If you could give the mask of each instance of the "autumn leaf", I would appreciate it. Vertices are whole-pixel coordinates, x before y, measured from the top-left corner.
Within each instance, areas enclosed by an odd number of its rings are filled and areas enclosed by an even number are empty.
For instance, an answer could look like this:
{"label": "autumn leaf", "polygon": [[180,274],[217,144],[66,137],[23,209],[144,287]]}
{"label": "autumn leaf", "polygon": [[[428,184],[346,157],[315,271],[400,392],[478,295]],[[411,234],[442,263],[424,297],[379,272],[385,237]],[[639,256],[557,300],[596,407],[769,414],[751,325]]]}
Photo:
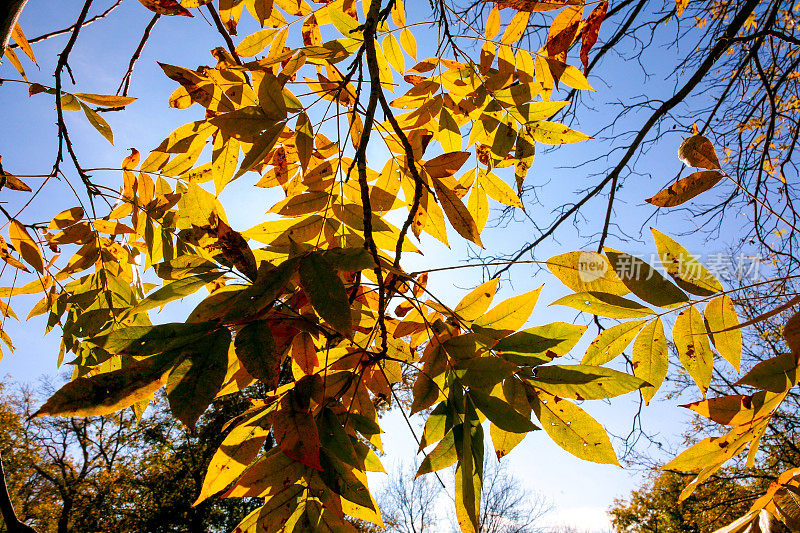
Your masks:
{"label": "autumn leaf", "polygon": [[699,171],[680,179],[676,182],[645,201],[658,207],[673,207],[684,203],[715,186],[721,180],[723,176],[719,171],[713,170],[707,170],[705,171]]}
{"label": "autumn leaf", "polygon": [[193,15],[185,8],[175,0],[139,0],[141,4],[145,6],[148,9],[154,12],[162,15],[173,16],[179,15],[180,16],[193,17]]}

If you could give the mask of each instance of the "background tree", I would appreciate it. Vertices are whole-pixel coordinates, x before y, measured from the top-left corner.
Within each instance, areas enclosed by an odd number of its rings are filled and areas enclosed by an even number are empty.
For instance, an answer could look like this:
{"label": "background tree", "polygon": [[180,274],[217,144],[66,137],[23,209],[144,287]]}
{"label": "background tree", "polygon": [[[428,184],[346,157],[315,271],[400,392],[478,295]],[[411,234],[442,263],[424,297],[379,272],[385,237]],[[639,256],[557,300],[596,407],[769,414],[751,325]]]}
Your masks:
{"label": "background tree", "polygon": [[[444,510],[449,495],[439,479],[429,477],[415,478],[414,473],[420,467],[408,468],[401,462],[390,475],[388,480],[378,495],[387,531],[402,533],[423,533],[427,531],[441,531],[447,520],[457,525],[457,518]],[[487,456],[483,464],[482,505],[478,533],[531,533],[543,531],[539,524],[544,516],[552,510],[552,506],[543,496],[528,489],[507,470],[506,463]]]}
{"label": "background tree", "polygon": [[[168,415],[167,403],[162,399],[149,408],[138,422],[133,412],[123,412],[114,417],[68,418],[30,418],[39,403],[29,388],[12,386],[5,389],[0,398],[0,420],[8,487],[20,520],[42,531],[54,532],[83,531],[108,532],[210,532],[231,530],[255,506],[253,501],[214,498],[197,507],[190,505],[199,493],[204,472],[211,457],[224,436],[221,426],[240,407],[233,398],[217,403],[201,420],[195,432],[180,426]],[[44,387],[40,392],[49,394]]]}

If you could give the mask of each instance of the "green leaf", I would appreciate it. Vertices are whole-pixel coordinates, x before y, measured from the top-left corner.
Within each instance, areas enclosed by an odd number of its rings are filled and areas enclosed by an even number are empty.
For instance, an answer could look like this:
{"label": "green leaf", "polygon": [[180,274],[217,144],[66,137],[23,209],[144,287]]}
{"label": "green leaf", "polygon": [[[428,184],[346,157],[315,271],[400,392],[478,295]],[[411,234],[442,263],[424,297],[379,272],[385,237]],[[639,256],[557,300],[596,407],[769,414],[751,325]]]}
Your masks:
{"label": "green leaf", "polygon": [[538,367],[535,371],[535,379],[527,380],[530,384],[552,395],[579,400],[590,400],[615,397],[641,388],[646,385],[644,381],[634,376],[604,367],[581,365],[549,365]]}
{"label": "green leaf", "polygon": [[571,324],[563,322],[555,322],[545,325],[532,327],[513,334],[499,341],[493,348],[503,358],[513,363],[523,366],[536,366],[546,363],[555,358],[566,355],[578,342],[586,330],[586,326]]}
{"label": "green leaf", "polygon": [[349,436],[336,415],[332,410],[325,408],[317,420],[317,424],[321,445],[327,452],[348,465],[355,468],[362,468],[363,464],[356,456],[355,450]]}
{"label": "green leaf", "polygon": [[113,133],[108,123],[97,113],[86,105],[81,102],[80,104],[90,124],[113,145]]}
{"label": "green leaf", "polygon": [[606,249],[606,253],[615,271],[624,284],[637,296],[646,302],[659,307],[669,308],[677,306],[688,301],[688,296],[676,286],[667,280],[647,263],[636,257],[627,254]]}
{"label": "green leaf", "polygon": [[258,320],[248,324],[237,333],[234,342],[234,348],[237,357],[249,374],[266,385],[270,390],[278,386],[281,358],[276,348],[274,339],[268,321],[264,320]]}
{"label": "green leaf", "polygon": [[456,447],[456,441],[460,442],[463,438],[463,424],[458,424],[446,433],[442,439],[432,451],[428,453],[421,463],[416,473],[416,477],[446,468],[454,464],[458,459],[458,453]]}
{"label": "green leaf", "polygon": [[228,366],[228,351],[231,340],[230,332],[225,328],[219,328],[203,342],[181,347],[180,354],[182,359],[170,373],[167,383],[167,394],[171,411],[174,416],[190,427],[194,427],[197,420],[210,404],[222,387]]}
{"label": "green leaf", "polygon": [[237,179],[245,173],[254,169],[261,164],[264,159],[274,147],[285,125],[283,122],[271,125],[254,140],[250,148],[245,154],[240,166],[233,179]]}
{"label": "green leaf", "polygon": [[124,354],[138,356],[150,355],[176,349],[198,341],[203,337],[212,333],[218,328],[218,324],[206,322],[198,323],[170,323],[151,326],[131,326],[118,329],[106,334],[91,339],[92,343],[113,354]]}
{"label": "green leaf", "polygon": [[337,331],[348,337],[352,337],[352,327],[350,311],[350,305],[344,285],[329,262],[321,254],[312,253],[303,257],[299,266],[300,282],[316,312]]}
{"label": "green leaf", "polygon": [[175,300],[180,299],[193,293],[222,276],[223,272],[209,272],[180,279],[167,284],[144,299],[142,300],[129,311],[130,315],[148,311],[158,307],[162,307],[168,303]]}
{"label": "green leaf", "polygon": [[591,342],[581,362],[582,364],[595,366],[604,364],[612,360],[623,352],[644,326],[646,322],[645,320],[631,320],[633,321],[624,322],[604,330]]}
{"label": "green leaf", "polygon": [[709,296],[723,290],[721,283],[698,261],[681,245],[666,235],[653,228],[651,228],[662,266],[680,288],[692,294],[700,296]]}
{"label": "green leaf", "polygon": [[87,377],[80,377],[66,384],[53,394],[34,416],[65,416],[69,417],[100,416],[109,414],[131,406],[141,401],[151,398],[156,391],[164,385],[166,375],[175,360],[175,354],[164,354],[133,362],[120,369]]}
{"label": "green leaf", "polygon": [[669,355],[667,343],[660,317],[648,322],[634,342],[632,353],[632,361],[635,375],[648,383],[641,389],[643,397],[646,403],[650,402],[667,376]]}
{"label": "green leaf", "polygon": [[611,294],[598,292],[584,292],[565,296],[549,305],[562,305],[599,316],[622,319],[647,317],[654,314],[652,310],[634,301]]}
{"label": "green leaf", "polygon": [[581,251],[575,251],[552,257],[546,261],[549,270],[565,285],[576,293],[589,292],[600,292],[622,296],[630,292],[623,282],[619,278],[606,257],[595,252]]}
{"label": "green leaf", "polygon": [[676,318],[672,334],[674,342],[684,369],[689,373],[704,395],[710,385],[713,368],[713,354],[710,347],[704,322],[698,310],[692,306],[680,313]]}
{"label": "green leaf", "polygon": [[457,449],[459,453],[457,466],[454,479],[456,512],[461,531],[465,533],[470,532],[479,533],[480,503],[482,488],[482,477],[484,444],[483,439],[483,431],[480,425],[470,426],[469,433],[465,435]]}
{"label": "green leaf", "polygon": [[[320,475],[327,486],[337,494],[350,501],[357,504],[375,510],[370,493],[365,483],[358,477],[357,470],[341,461],[336,457],[326,448],[322,448],[320,454],[320,460],[322,467]],[[363,472],[358,472],[363,476]]]}
{"label": "green leaf", "polygon": [[787,391],[798,382],[798,364],[795,358],[792,354],[782,354],[760,362],[757,364],[736,383],[738,385],[747,385],[771,392],[779,393]]}
{"label": "green leaf", "polygon": [[726,294],[709,301],[704,311],[704,316],[708,327],[709,335],[716,349],[723,358],[733,365],[737,372],[739,372],[742,349],[742,336],[741,331],[738,327],[739,321],[733,301]]}
{"label": "green leaf", "polygon": [[511,405],[500,399],[473,388],[468,394],[475,404],[476,408],[482,412],[492,423],[501,429],[516,433],[525,433],[539,429],[533,424],[529,418],[524,416],[515,410]]}
{"label": "green leaf", "polygon": [[532,407],[543,428],[553,440],[557,444],[565,450],[579,458],[593,462],[608,464],[619,465],[617,458],[606,432],[602,426],[582,409],[570,401],[551,395],[538,390],[532,397]]}

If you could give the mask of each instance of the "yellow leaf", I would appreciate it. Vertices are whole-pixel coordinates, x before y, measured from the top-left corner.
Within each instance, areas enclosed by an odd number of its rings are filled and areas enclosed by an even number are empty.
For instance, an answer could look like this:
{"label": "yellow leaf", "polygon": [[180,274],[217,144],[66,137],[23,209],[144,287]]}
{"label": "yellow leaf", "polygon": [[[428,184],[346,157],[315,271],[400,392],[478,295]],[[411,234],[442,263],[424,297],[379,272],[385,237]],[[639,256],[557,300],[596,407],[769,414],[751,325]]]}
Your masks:
{"label": "yellow leaf", "polygon": [[86,102],[100,106],[109,107],[124,107],[136,100],[136,98],[132,97],[112,95],[105,95],[89,93],[74,93],[74,96]]}
{"label": "yellow leaf", "polygon": [[81,106],[90,124],[113,145],[113,133],[108,123],[96,112],[81,102]]}
{"label": "yellow leaf", "polygon": [[713,367],[713,354],[710,347],[706,329],[702,316],[695,307],[692,306],[680,313],[676,318],[672,334],[675,345],[681,362],[684,368],[694,380],[704,396],[711,382]]}
{"label": "yellow leaf", "polygon": [[507,45],[513,45],[519,40],[527,28],[530,12],[522,11],[518,11],[509,23],[501,39],[501,43]]}
{"label": "yellow leaf", "polygon": [[19,23],[16,23],[13,28],[11,33],[11,37],[20,47],[23,51],[29,58],[32,61],[36,64],[38,64],[32,49]]}
{"label": "yellow leaf", "polygon": [[270,45],[278,31],[272,28],[265,28],[245,37],[239,45],[235,49],[238,55],[245,57],[251,57],[260,53],[269,45]]}
{"label": "yellow leaf", "polygon": [[417,47],[416,40],[412,32],[405,27],[400,34],[400,44],[407,54],[411,57],[416,61],[417,59]]}
{"label": "yellow leaf", "polygon": [[22,224],[16,220],[12,219],[9,223],[9,237],[14,247],[23,259],[40,273],[44,273],[44,264],[40,249]]}
{"label": "yellow leaf", "polygon": [[549,269],[564,285],[576,292],[588,292],[593,291],[613,294],[621,296],[626,294],[630,291],[619,278],[606,257],[595,252],[585,251],[575,251],[552,257],[546,262]]}
{"label": "yellow leaf", "polygon": [[494,173],[481,170],[479,176],[479,181],[486,193],[495,200],[506,205],[514,207],[523,208],[523,205],[517,194],[502,180]]}
{"label": "yellow leaf", "polygon": [[559,81],[563,82],[566,85],[575,89],[584,90],[595,91],[581,71],[572,65],[566,65],[564,70],[559,77]]}
{"label": "yellow leaf", "polygon": [[742,349],[742,338],[741,329],[737,328],[739,321],[733,301],[727,295],[723,295],[710,301],[703,312],[708,325],[709,333],[714,346],[721,356],[733,365],[737,372],[739,371]]}
{"label": "yellow leaf", "polygon": [[121,223],[115,221],[101,220],[94,220],[92,223],[94,227],[97,231],[111,235],[118,235],[136,233],[133,229]]}
{"label": "yellow leaf", "polygon": [[501,18],[499,9],[497,5],[495,5],[487,17],[485,23],[485,31],[484,38],[487,40],[492,40],[498,35],[501,25]]}
{"label": "yellow leaf", "polygon": [[659,317],[645,325],[633,344],[632,356],[634,375],[650,384],[640,390],[646,403],[650,402],[660,387],[667,374],[669,354],[666,338],[664,334],[663,325]]}
{"label": "yellow leaf", "polygon": [[532,407],[543,428],[555,443],[568,452],[579,458],[589,461],[606,464],[619,465],[617,458],[605,429],[593,418],[582,409],[570,401],[536,390],[536,394],[532,396]]}
{"label": "yellow leaf", "polygon": [[489,307],[496,292],[499,281],[499,279],[495,278],[484,283],[473,290],[462,299],[456,307],[454,311],[461,319],[468,321],[474,321],[484,314]]}
{"label": "yellow leaf", "polygon": [[536,141],[546,144],[556,145],[580,142],[591,138],[590,136],[570,128],[562,124],[543,120],[535,124],[533,131],[533,136]]}
{"label": "yellow leaf", "polygon": [[401,75],[405,73],[405,67],[404,60],[400,46],[393,34],[388,34],[384,40],[382,46],[385,57],[391,66]]}
{"label": "yellow leaf", "polygon": [[478,230],[482,231],[488,219],[489,210],[488,201],[486,193],[480,185],[475,185],[472,189],[468,201],[468,209],[476,223]]}
{"label": "yellow leaf", "polygon": [[477,319],[474,323],[473,329],[482,334],[497,340],[507,336],[522,327],[530,316],[538,299],[541,287],[505,300]]}
{"label": "yellow leaf", "polygon": [[646,321],[642,320],[631,320],[633,321],[624,322],[603,330],[589,345],[583,358],[580,364],[598,366],[606,363],[612,360],[623,352],[645,325]]}
{"label": "yellow leaf", "polygon": [[462,136],[458,125],[447,107],[443,106],[439,116],[439,128],[437,136],[445,152],[456,152],[461,150],[462,142]]}

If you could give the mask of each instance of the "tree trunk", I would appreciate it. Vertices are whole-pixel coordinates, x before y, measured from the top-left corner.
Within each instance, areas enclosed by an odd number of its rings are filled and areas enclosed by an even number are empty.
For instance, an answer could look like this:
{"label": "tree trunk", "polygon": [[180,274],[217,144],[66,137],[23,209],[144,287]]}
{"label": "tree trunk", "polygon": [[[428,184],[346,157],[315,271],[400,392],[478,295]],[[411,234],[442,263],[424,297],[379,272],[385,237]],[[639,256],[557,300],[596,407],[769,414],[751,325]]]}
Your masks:
{"label": "tree trunk", "polygon": [[12,30],[16,24],[23,9],[28,0],[6,0],[0,3],[0,63],[2,59],[9,42]]}
{"label": "tree trunk", "polygon": [[69,533],[69,521],[71,510],[73,506],[73,502],[72,498],[64,498],[63,504],[59,518],[58,522],[58,526],[57,533]]}

